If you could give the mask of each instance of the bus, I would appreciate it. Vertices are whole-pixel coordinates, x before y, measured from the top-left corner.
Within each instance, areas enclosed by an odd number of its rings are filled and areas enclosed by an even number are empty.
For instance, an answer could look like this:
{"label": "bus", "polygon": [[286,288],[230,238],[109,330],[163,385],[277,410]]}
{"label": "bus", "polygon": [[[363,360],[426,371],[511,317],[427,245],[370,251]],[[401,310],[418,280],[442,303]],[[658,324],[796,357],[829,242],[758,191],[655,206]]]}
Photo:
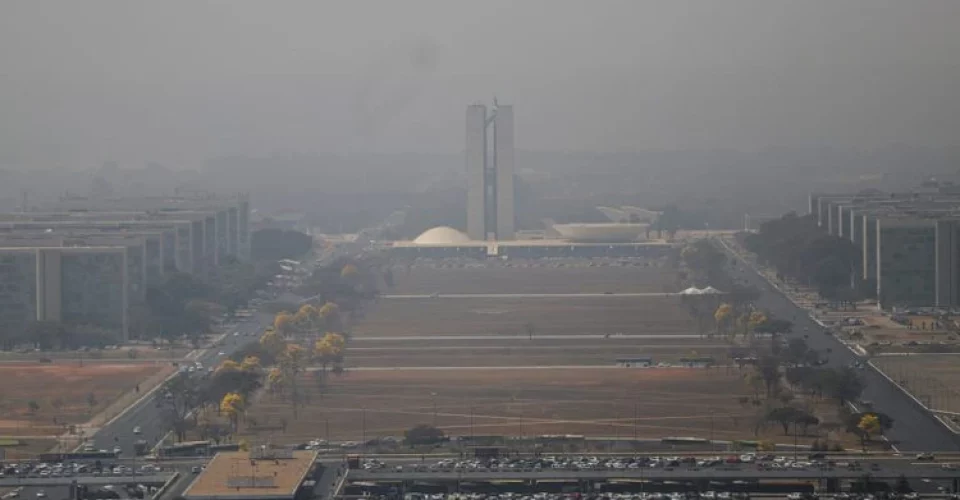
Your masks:
{"label": "bus", "polygon": [[182,457],[205,456],[209,455],[211,443],[208,439],[207,441],[199,441],[183,442],[161,447],[159,451],[160,456],[165,457]]}

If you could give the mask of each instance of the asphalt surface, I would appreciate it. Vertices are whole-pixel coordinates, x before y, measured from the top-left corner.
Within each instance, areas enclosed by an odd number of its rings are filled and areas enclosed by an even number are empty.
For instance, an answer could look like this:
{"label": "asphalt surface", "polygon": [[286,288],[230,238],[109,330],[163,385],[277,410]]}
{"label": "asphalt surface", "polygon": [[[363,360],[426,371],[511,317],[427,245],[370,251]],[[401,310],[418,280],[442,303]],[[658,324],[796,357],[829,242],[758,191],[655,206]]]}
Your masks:
{"label": "asphalt surface", "polygon": [[[113,450],[115,446],[121,447],[121,457],[135,457],[134,443],[141,439],[146,440],[150,448],[154,447],[170,429],[163,422],[161,411],[155,407],[152,391],[148,391],[144,396],[115,418],[102,427],[92,436],[91,445],[98,449]],[[223,359],[228,357],[245,345],[258,340],[263,331],[273,320],[272,314],[255,313],[252,317],[238,323],[236,327],[228,331],[222,347],[211,347],[198,358],[191,360],[184,360],[180,363],[200,362],[204,368],[215,367]],[[335,248],[325,250],[317,260],[307,265],[307,270],[311,271],[343,255],[341,251]],[[142,433],[138,436],[133,432],[135,427],[140,427]],[[240,335],[234,336],[235,331]]]}
{"label": "asphalt surface", "polygon": [[[861,400],[871,401],[875,410],[889,415],[894,421],[893,428],[886,432],[886,436],[900,452],[920,452],[955,451],[960,450],[960,439],[933,416],[887,379],[875,369],[867,365],[860,373],[866,384]],[[735,269],[728,263],[731,275],[761,290],[761,296],[757,303],[758,307],[770,311],[773,316],[793,321],[794,326],[789,338],[804,338],[811,348],[821,351],[831,350],[827,366],[840,368],[864,360],[851,351],[832,335],[822,333],[823,329],[803,309],[799,308],[737,255],[728,251],[728,255],[737,264]]]}
{"label": "asphalt surface", "polygon": [[[123,413],[104,426],[94,435],[91,443],[95,448],[112,451],[115,446],[120,446],[122,457],[134,457],[134,443],[141,439],[146,440],[151,448],[170,430],[164,424],[160,410],[156,407],[152,391],[148,391]],[[200,362],[204,368],[216,366],[223,359],[250,342],[256,341],[269,322],[269,318],[254,316],[239,324],[224,337],[222,347],[210,347],[193,362]],[[134,434],[134,427],[141,427],[141,435]],[[239,336],[234,336],[232,332],[240,332]],[[181,367],[188,361],[182,360]],[[222,351],[224,355],[218,355]]]}
{"label": "asphalt surface", "polygon": [[173,474],[157,475],[117,476],[83,476],[52,478],[8,478],[0,479],[0,487],[33,486],[40,486],[47,487],[60,485],[64,486],[69,485],[76,481],[79,484],[96,485],[138,483],[141,484],[164,484]]}
{"label": "asphalt surface", "polygon": [[628,292],[612,293],[568,293],[564,294],[548,293],[525,293],[503,294],[494,293],[482,294],[451,294],[447,293],[441,294],[392,294],[380,295],[381,299],[507,299],[525,298],[530,299],[542,298],[546,299],[607,298],[640,297],[667,297],[680,295],[679,293],[669,292]]}
{"label": "asphalt surface", "polygon": [[732,480],[761,479],[759,480],[836,478],[843,479],[858,479],[867,474],[876,479],[896,479],[902,475],[908,478],[951,479],[960,477],[960,470],[943,470],[937,467],[915,467],[850,470],[845,468],[826,470],[812,468],[788,470],[759,470],[754,466],[711,468],[652,468],[609,470],[577,470],[545,469],[541,471],[488,471],[456,472],[432,471],[350,470],[347,478],[351,481],[444,481],[467,480],[488,481],[508,479],[567,480],[589,479],[596,480],[631,479],[670,480],[724,479]]}

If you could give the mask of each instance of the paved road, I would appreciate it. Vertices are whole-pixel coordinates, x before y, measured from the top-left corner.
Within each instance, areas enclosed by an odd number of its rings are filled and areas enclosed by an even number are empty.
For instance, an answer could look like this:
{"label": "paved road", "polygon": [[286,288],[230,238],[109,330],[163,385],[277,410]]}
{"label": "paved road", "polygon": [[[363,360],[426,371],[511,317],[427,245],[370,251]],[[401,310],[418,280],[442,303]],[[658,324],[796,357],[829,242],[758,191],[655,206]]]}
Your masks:
{"label": "paved road", "polygon": [[[140,439],[146,440],[152,448],[168,430],[163,423],[160,411],[156,408],[152,392],[148,392],[124,412],[104,426],[93,436],[92,445],[98,449],[112,450],[116,446],[120,446],[124,457],[134,457],[134,442]],[[241,323],[224,337],[224,347],[212,347],[193,361],[200,362],[205,367],[213,367],[244,345],[256,340],[257,336],[250,336],[249,333],[260,335],[270,318],[255,316]],[[133,431],[138,425],[141,429],[141,435],[135,435]],[[233,331],[239,332],[240,336],[234,336]],[[222,351],[225,356],[219,356]]]}
{"label": "paved road", "polygon": [[[445,340],[514,340],[526,342],[530,340],[526,334],[508,335],[492,335],[452,335],[408,336],[353,336],[350,344],[375,341],[396,341],[400,342],[424,340],[432,341]],[[554,335],[546,335],[538,334],[534,336],[534,340],[552,340],[619,339],[636,340],[705,339],[704,335],[676,334],[625,335],[617,334],[612,335],[594,334]]]}
{"label": "paved road", "polygon": [[[547,345],[507,346],[502,345],[498,346],[457,345],[445,346],[438,346],[354,347],[350,348],[351,353],[360,352],[371,352],[416,351],[454,351],[465,352],[481,350],[508,350],[512,352],[525,350],[540,351],[556,350],[569,351],[600,350],[607,350],[613,348],[623,348],[622,344],[607,345],[592,343],[594,344],[580,344],[551,346]],[[728,347],[719,341],[709,344],[630,344],[628,348],[642,352],[646,350],[657,349],[714,349]]]}
{"label": "paved road", "polygon": [[[891,442],[901,451],[960,451],[960,439],[945,427],[928,412],[919,407],[906,395],[873,368],[868,367],[860,372],[867,385],[861,399],[872,401],[876,410],[887,414],[894,419],[894,427],[886,433]],[[804,337],[811,348],[822,351],[831,350],[828,366],[835,367],[847,366],[860,359],[833,336],[822,333],[822,328],[804,311],[796,306],[747,264],[737,255],[728,251],[738,270],[730,269],[732,275],[761,289],[762,293],[757,305],[762,308],[771,311],[774,316],[794,321],[793,338]]]}
{"label": "paved road", "polygon": [[[146,440],[152,448],[168,430],[163,423],[160,412],[155,406],[152,394],[148,392],[144,397],[132,405],[123,413],[101,428],[92,438],[92,445],[98,449],[112,450],[116,446],[120,446],[124,457],[134,457],[134,442],[140,439]],[[264,314],[254,314],[254,316],[238,324],[236,328],[230,330],[224,340],[224,346],[210,348],[200,357],[191,361],[201,363],[205,368],[216,366],[219,362],[250,342],[257,340],[259,336],[272,321],[272,315]],[[309,271],[323,266],[344,254],[338,249],[326,249],[317,260],[307,265]],[[142,435],[134,435],[133,428],[140,426]],[[234,336],[235,331],[240,335]]]}
{"label": "paved road", "polygon": [[494,294],[394,294],[380,295],[380,299],[522,299],[535,299],[539,298],[550,299],[608,298],[666,297],[679,295],[678,293],[652,292],[640,293],[629,292],[625,293],[569,293],[565,294],[543,293]]}

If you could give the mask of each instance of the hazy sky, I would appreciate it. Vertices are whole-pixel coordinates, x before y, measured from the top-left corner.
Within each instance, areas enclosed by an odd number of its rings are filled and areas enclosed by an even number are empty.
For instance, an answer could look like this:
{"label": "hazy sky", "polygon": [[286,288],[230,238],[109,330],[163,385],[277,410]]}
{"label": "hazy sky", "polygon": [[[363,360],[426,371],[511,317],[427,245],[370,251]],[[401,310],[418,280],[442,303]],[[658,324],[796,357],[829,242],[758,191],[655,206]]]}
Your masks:
{"label": "hazy sky", "polygon": [[419,151],[454,152],[463,149],[464,105],[496,96],[515,105],[518,148],[534,150],[626,151],[647,149],[732,148],[751,150],[774,146],[830,145],[869,148],[891,143],[943,147],[957,143],[960,121],[960,0],[701,0],[515,0],[251,1],[7,0],[0,3],[0,164],[47,164],[84,168],[110,158],[126,163],[152,159],[193,166],[214,155],[283,152]]}

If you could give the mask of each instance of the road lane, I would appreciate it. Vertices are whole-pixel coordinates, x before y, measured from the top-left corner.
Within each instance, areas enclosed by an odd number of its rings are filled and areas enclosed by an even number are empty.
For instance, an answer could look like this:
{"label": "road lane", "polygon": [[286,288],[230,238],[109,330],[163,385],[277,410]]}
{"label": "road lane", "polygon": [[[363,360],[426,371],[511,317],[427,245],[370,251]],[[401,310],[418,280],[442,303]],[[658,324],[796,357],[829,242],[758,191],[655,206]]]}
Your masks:
{"label": "road lane", "polygon": [[[960,439],[927,411],[921,408],[904,393],[870,366],[860,372],[866,385],[861,399],[872,401],[876,410],[888,414],[894,421],[893,428],[885,433],[888,438],[899,450],[906,452],[935,451],[960,451]],[[851,365],[864,359],[856,355],[832,335],[823,333],[823,328],[812,319],[808,312],[798,307],[753,268],[741,257],[727,247],[720,245],[730,258],[727,270],[734,276],[761,290],[761,296],[756,305],[770,312],[776,317],[794,321],[794,330],[787,338],[803,338],[811,348],[824,352],[829,352],[828,366],[838,368]],[[734,270],[732,263],[738,264]]]}

